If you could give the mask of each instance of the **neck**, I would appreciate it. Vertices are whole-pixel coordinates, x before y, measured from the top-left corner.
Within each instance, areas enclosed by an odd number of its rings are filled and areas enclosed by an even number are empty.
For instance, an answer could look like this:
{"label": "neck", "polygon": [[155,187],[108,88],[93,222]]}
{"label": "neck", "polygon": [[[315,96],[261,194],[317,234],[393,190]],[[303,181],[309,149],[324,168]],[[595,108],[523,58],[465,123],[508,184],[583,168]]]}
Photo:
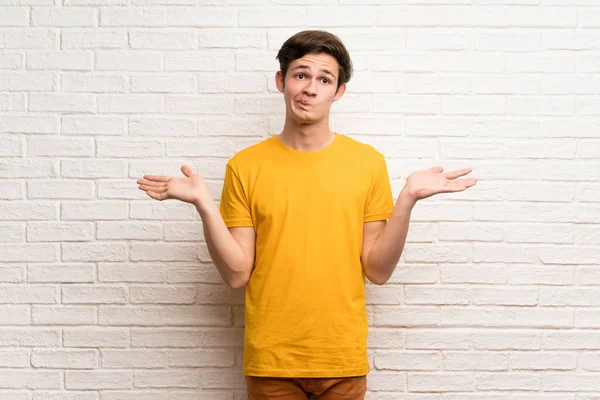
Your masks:
{"label": "neck", "polygon": [[329,121],[327,120],[313,124],[301,124],[293,123],[286,119],[284,127],[282,131],[278,136],[279,140],[285,145],[299,151],[311,152],[320,150],[328,146],[333,142],[335,135],[329,128]]}

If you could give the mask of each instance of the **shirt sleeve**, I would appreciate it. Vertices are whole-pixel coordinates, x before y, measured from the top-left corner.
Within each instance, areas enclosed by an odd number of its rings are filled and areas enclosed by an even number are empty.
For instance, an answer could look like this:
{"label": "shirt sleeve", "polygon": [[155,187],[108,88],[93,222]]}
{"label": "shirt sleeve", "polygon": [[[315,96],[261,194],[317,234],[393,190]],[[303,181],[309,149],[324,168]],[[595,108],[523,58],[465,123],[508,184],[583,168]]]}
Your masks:
{"label": "shirt sleeve", "polygon": [[249,202],[240,179],[228,162],[226,170],[223,188],[220,201],[220,212],[227,227],[232,227],[253,226]]}
{"label": "shirt sleeve", "polygon": [[368,198],[365,205],[364,222],[368,222],[380,220],[387,220],[391,215],[394,207],[394,203],[389,176],[385,160],[385,158],[380,154],[378,158],[376,171]]}

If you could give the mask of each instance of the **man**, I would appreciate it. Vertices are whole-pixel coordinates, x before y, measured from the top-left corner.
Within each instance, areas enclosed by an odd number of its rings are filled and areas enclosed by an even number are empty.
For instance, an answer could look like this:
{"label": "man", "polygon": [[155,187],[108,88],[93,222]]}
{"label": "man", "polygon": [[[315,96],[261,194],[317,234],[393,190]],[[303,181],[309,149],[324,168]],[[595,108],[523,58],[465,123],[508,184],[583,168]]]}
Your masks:
{"label": "man", "polygon": [[330,130],[329,119],[331,104],[342,97],[352,73],[352,64],[346,48],[336,36],[322,31],[304,31],[293,36],[284,43],[277,56],[281,66],[275,77],[277,87],[284,95],[286,114],[283,132],[241,151],[228,161],[219,210],[209,193],[206,181],[186,166],[181,167],[185,178],[146,176],[137,183],[154,200],[177,199],[194,204],[200,214],[209,251],[224,281],[234,289],[247,285],[243,371],[246,378],[249,399],[322,399],[363,399],[366,392],[366,376],[369,371],[366,345],[368,328],[364,287],[366,278],[379,285],[388,281],[401,255],[406,239],[411,211],[417,201],[438,193],[462,191],[476,183],[475,179],[456,179],[469,173],[470,169],[444,173],[440,166],[411,174],[394,205],[386,164],[382,154],[372,147]]}

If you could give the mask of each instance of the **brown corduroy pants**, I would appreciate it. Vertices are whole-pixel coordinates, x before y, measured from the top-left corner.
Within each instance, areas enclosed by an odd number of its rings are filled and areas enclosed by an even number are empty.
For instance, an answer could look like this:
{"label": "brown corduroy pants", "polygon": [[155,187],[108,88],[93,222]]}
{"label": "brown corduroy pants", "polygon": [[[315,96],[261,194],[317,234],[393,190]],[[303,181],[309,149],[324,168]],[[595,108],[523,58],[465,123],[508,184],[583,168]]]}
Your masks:
{"label": "brown corduroy pants", "polygon": [[364,400],[367,388],[367,380],[366,376],[362,376],[335,378],[278,378],[246,376],[246,380],[248,400],[351,400]]}

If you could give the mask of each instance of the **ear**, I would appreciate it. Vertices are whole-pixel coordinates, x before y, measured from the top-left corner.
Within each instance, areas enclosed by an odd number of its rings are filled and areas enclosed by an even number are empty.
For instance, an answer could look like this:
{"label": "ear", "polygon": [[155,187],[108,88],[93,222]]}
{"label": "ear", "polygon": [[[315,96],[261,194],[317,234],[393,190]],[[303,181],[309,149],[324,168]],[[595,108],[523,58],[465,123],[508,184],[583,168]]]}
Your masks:
{"label": "ear", "polygon": [[275,78],[276,86],[279,91],[282,92],[284,91],[284,79],[282,74],[281,71],[277,71]]}
{"label": "ear", "polygon": [[333,101],[337,101],[338,100],[342,97],[345,92],[346,88],[346,83],[343,83],[337,90],[337,91],[334,97]]}

